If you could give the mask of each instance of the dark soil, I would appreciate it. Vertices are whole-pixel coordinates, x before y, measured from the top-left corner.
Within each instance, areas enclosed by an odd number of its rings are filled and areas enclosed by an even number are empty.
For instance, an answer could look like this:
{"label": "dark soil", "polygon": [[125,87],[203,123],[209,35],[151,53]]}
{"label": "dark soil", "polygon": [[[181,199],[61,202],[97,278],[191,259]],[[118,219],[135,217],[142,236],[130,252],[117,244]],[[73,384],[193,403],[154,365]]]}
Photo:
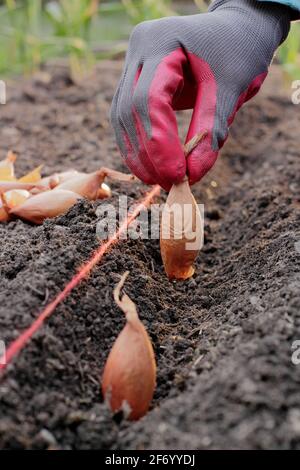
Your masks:
{"label": "dark soil", "polygon": [[[291,448],[300,448],[300,366],[293,365],[291,359],[293,340],[300,340],[300,254],[299,205],[300,154],[299,111],[284,94],[277,94],[282,87],[278,70],[274,68],[264,92],[242,110],[231,132],[231,137],[216,167],[194,190],[197,200],[205,204],[205,246],[198,261],[195,277],[184,283],[169,282],[163,272],[158,241],[124,241],[110,251],[85,282],[70,295],[10,366],[0,384],[0,448],[110,449]],[[20,154],[17,167],[20,174],[43,162],[46,174],[72,167],[91,171],[103,165],[124,170],[108,120],[109,108],[121,67],[120,63],[102,63],[95,75],[82,86],[73,84],[63,72],[51,71],[52,78],[41,76],[25,83],[11,85],[8,104],[1,107],[1,159],[9,148]],[[99,244],[96,234],[96,207],[104,203],[82,202],[61,217],[48,221],[38,227],[19,221],[0,226],[0,338],[8,344],[30,325],[44,305],[58,293]],[[124,325],[124,315],[113,303],[112,291],[122,273],[128,269],[131,273],[125,289],[137,305],[140,315],[152,338],[158,363],[158,382],[152,409],[139,423],[130,424],[113,419],[103,402],[100,387],[101,372],[112,343]],[[127,194],[132,202],[140,197],[147,188],[141,184],[135,186],[113,185],[115,205],[119,194]],[[187,120],[184,116],[180,120],[182,133],[186,128]]]}

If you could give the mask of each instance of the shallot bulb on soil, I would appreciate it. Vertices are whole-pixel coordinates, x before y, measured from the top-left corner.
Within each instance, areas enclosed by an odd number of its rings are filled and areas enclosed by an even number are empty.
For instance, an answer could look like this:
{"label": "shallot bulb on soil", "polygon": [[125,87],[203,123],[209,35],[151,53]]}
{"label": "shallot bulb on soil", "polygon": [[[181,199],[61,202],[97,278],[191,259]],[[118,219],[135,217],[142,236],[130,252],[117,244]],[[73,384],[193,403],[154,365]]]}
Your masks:
{"label": "shallot bulb on soil", "polygon": [[135,177],[132,175],[123,174],[123,173],[105,168],[103,168],[95,172],[88,174],[83,173],[79,173],[67,179],[56,187],[55,190],[65,189],[73,191],[82,196],[90,200],[102,199],[103,198],[110,197],[111,193],[110,188],[106,185],[103,184],[106,177],[119,181],[131,182],[135,180]]}
{"label": "shallot bulb on soil", "polygon": [[104,179],[103,175],[100,171],[89,174],[82,174],[76,175],[65,181],[57,186],[53,191],[64,190],[68,190],[72,191],[89,200],[97,200],[98,191]]}
{"label": "shallot bulb on soil", "polygon": [[51,191],[46,191],[31,197],[22,204],[10,210],[9,213],[37,224],[42,224],[46,218],[52,218],[57,216],[63,214],[79,201],[82,197],[74,192],[66,190],[55,190]]}
{"label": "shallot bulb on soil", "polygon": [[115,342],[106,363],[102,379],[102,389],[104,397],[109,404],[113,412],[123,411],[127,418],[131,420],[137,420],[146,414],[153,396],[156,384],[156,364],[152,344],[145,328],[139,319],[135,304],[131,300],[126,294],[120,299],[120,292],[129,273],[127,272],[123,276],[120,282],[114,292],[114,297],[117,304],[125,314],[127,323]]}

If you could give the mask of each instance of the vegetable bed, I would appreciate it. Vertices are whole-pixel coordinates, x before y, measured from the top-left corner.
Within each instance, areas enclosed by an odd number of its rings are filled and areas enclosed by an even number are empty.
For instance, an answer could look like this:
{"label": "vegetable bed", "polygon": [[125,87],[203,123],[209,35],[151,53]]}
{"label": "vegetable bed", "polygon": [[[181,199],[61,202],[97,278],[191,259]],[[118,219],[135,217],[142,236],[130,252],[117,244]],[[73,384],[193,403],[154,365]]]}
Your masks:
{"label": "vegetable bed", "polygon": [[[280,71],[274,67],[263,93],[241,111],[231,133],[231,137],[214,170],[192,190],[198,202],[205,204],[205,245],[196,263],[195,275],[186,282],[169,281],[163,269],[158,240],[122,241],[111,249],[91,274],[59,307],[7,370],[0,384],[0,448],[76,449],[157,448],[165,449],[236,448],[300,448],[300,366],[293,365],[291,360],[293,340],[300,340],[299,199],[300,160],[299,107],[292,105],[289,96],[277,94],[281,84]],[[103,166],[124,171],[108,120],[110,104],[121,69],[119,62],[102,62],[94,77],[81,86],[73,84],[64,71],[52,69],[25,83],[14,83],[8,89],[8,104],[0,107],[1,160],[10,149],[20,155],[17,168],[21,176],[43,162],[46,175],[73,167],[80,171],[92,172]],[[64,286],[99,245],[96,233],[97,217],[95,209],[104,202],[81,201],[66,214],[37,226],[18,220],[0,225],[0,339],[9,344],[34,320],[42,309]],[[149,414],[136,423],[128,423],[119,416],[113,418],[102,399],[100,381],[104,365],[113,343],[125,324],[125,317],[113,301],[113,290],[126,270],[131,272],[126,282],[126,291],[137,307],[140,317],[152,340],[157,362],[157,386]],[[140,199],[148,188],[139,183],[132,186],[117,182],[113,186],[112,204],[117,204],[118,195],[127,194],[131,203]],[[180,128],[183,134],[187,124],[187,117],[180,116]]]}

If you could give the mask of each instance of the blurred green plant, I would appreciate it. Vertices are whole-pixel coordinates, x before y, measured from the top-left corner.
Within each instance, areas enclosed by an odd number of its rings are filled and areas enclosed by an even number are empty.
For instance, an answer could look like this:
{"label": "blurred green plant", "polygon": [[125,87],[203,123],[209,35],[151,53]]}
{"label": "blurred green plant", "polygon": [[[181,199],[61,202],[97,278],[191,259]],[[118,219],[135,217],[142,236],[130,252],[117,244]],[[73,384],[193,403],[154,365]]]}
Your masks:
{"label": "blurred green plant", "polygon": [[89,45],[89,36],[93,18],[98,12],[99,0],[61,0],[47,2],[45,6],[45,11],[54,29],[54,36],[60,40],[63,54],[69,57],[71,72],[73,78],[81,78],[85,75],[86,70],[90,70],[94,62],[94,57]]}
{"label": "blurred green plant", "polygon": [[173,9],[171,8],[172,0],[121,0],[127,12],[132,19],[135,24],[145,20],[150,20],[166,16],[174,15],[175,13]]}
{"label": "blurred green plant", "polygon": [[1,69],[11,65],[14,70],[17,69],[19,64],[23,64],[23,71],[26,72],[32,71],[40,63],[42,46],[39,37],[39,33],[41,14],[41,0],[37,0],[25,1],[23,6],[19,5],[15,0],[5,0],[6,8],[2,6],[1,14],[4,18],[1,34],[7,39],[1,42],[1,48],[0,55],[1,59],[0,64]]}
{"label": "blurred green plant", "polygon": [[300,79],[300,23],[297,22],[292,24],[291,30],[289,35],[287,39],[284,43],[279,50],[278,56],[281,63],[286,74],[290,77],[294,79]]}
{"label": "blurred green plant", "polygon": [[46,60],[51,57],[68,56],[70,62],[71,74],[78,79],[93,65],[93,54],[89,46],[88,39],[93,17],[98,13],[98,0],[63,0],[44,3],[40,0],[25,0],[21,2],[14,0],[5,0],[5,6],[1,7],[0,14],[2,24],[0,46],[0,72],[9,71],[15,73],[32,73]]}
{"label": "blurred green plant", "polygon": [[99,0],[61,0],[59,1],[50,1],[46,3],[45,10],[55,28],[55,32],[57,36],[68,37],[80,37],[88,39],[88,37],[92,19],[98,12]]}
{"label": "blurred green plant", "polygon": [[[112,46],[112,41],[127,37],[131,28],[130,23],[135,23],[177,13],[173,9],[175,3],[170,0],[3,0],[0,4],[0,74],[32,73],[50,58],[67,57],[69,61],[72,76],[77,79],[89,72],[96,58],[109,57],[114,53],[119,51],[119,46]],[[300,74],[300,23],[294,23],[290,34],[287,40],[280,49],[278,56],[285,72],[291,77],[299,80]],[[208,0],[191,0],[175,4],[184,13],[187,6],[195,4],[201,11],[206,11],[208,4]],[[123,43],[120,50],[124,50]]]}
{"label": "blurred green plant", "polygon": [[207,10],[208,2],[207,0],[194,0],[194,2],[199,9],[201,11],[205,11]]}
{"label": "blurred green plant", "polygon": [[[119,35],[124,23],[136,23],[146,19],[152,19],[167,15],[174,14],[171,8],[172,0],[103,0],[39,0],[4,0],[0,6],[0,73],[32,73],[43,63],[49,59],[62,56],[68,57],[73,78],[79,79],[91,70],[95,57],[94,50],[97,57],[109,56],[109,52],[106,47],[104,53],[98,51],[100,42],[105,42],[105,34],[109,37]],[[104,29],[102,36],[98,26],[99,21]],[[110,31],[110,25],[115,29],[115,34]],[[93,27],[94,18],[97,22],[97,27]],[[106,24],[102,17],[108,18]]]}

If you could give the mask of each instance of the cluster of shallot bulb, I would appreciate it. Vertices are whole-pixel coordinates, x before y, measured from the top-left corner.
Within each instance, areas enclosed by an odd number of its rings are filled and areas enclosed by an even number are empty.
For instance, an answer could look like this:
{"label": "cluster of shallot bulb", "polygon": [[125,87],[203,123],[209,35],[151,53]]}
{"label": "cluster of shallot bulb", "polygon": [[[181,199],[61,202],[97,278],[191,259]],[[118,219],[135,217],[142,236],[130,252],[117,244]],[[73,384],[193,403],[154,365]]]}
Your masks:
{"label": "cluster of shallot bulb", "polygon": [[107,177],[119,181],[125,181],[130,182],[135,181],[135,176],[124,174],[120,172],[106,168],[101,169],[92,173],[84,173],[72,169],[61,173],[56,173],[47,177],[41,177],[41,165],[26,175],[18,179],[15,176],[14,165],[16,158],[15,153],[9,152],[5,160],[0,162],[0,222],[7,222],[12,219],[17,217],[31,222],[37,224],[42,224],[45,219],[55,217],[65,213],[80,200],[84,198],[92,201],[107,198],[111,196],[111,188],[104,182]]}

